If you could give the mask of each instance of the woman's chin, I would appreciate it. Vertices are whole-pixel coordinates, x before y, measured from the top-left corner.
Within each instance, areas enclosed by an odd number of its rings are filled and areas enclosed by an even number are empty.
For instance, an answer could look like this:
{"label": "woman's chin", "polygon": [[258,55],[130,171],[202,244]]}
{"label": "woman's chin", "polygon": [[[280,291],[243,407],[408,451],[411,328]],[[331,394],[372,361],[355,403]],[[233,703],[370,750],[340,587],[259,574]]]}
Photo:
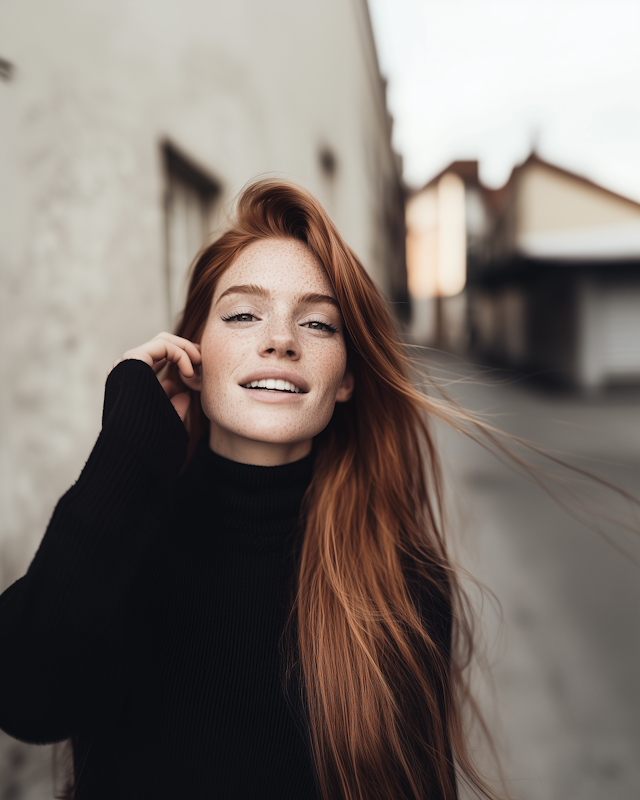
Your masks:
{"label": "woman's chin", "polygon": [[[277,447],[288,447],[311,441],[329,422],[333,411],[330,404],[309,403],[310,395],[301,393],[283,393],[255,390],[244,390],[241,396],[221,396],[216,403],[207,403],[208,398],[203,398],[203,409],[211,424],[211,442],[226,442],[228,446],[246,446],[253,442],[259,445],[271,445]],[[265,399],[254,399],[258,396]]]}
{"label": "woman's chin", "polygon": [[315,433],[307,434],[307,431],[292,431],[291,428],[278,429],[253,426],[252,428],[245,431],[240,436],[247,445],[253,445],[280,448],[295,447],[299,445],[304,444],[312,439]]}

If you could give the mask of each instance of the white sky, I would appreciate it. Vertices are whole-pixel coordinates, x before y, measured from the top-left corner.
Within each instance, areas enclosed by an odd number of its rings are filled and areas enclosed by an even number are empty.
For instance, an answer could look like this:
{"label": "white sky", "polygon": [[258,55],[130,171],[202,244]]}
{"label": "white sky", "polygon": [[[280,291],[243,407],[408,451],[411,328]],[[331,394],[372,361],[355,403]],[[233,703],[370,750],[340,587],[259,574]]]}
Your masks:
{"label": "white sky", "polygon": [[368,0],[383,74],[388,78],[388,103],[395,120],[394,145],[404,158],[405,180],[412,186],[420,186],[455,158],[479,158],[482,179],[492,187],[504,184],[513,166],[527,156],[534,141],[541,157],[640,201],[640,0]]}

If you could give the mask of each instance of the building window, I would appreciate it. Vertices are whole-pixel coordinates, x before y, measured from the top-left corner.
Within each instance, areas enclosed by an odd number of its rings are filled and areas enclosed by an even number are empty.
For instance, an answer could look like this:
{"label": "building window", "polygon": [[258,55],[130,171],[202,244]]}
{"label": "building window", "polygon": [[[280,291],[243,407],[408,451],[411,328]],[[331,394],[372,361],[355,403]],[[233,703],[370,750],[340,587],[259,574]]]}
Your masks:
{"label": "building window", "polygon": [[333,150],[328,147],[322,147],[318,154],[319,162],[323,175],[330,180],[331,180],[335,177],[337,169],[337,159]]}
{"label": "building window", "polygon": [[14,72],[14,65],[6,59],[0,57],[0,79],[7,81],[9,81],[12,79]]}
{"label": "building window", "polygon": [[166,176],[165,208],[166,212],[166,256],[168,305],[171,324],[175,324],[185,301],[187,287],[186,283],[189,266],[203,245],[212,227],[213,214],[216,200],[221,192],[218,183],[195,165],[170,144],[166,143],[162,146]]}

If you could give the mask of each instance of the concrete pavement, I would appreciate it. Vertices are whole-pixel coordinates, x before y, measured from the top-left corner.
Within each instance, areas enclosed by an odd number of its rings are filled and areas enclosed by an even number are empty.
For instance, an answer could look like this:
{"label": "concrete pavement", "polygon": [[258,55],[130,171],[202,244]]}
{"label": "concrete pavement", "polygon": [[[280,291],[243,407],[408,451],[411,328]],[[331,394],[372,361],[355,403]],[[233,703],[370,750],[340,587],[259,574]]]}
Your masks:
{"label": "concrete pavement", "polygon": [[[474,443],[440,426],[438,434],[449,474],[449,495],[456,521],[461,562],[498,597],[504,617],[502,624],[489,603],[484,603],[483,624],[495,688],[494,698],[487,687],[478,692],[498,741],[511,793],[522,800],[638,800],[640,793],[640,568],[564,511],[538,488],[502,465]],[[487,373],[452,359],[430,359],[436,373],[444,382],[461,375],[464,381],[449,384],[449,392],[466,406],[487,413],[493,423],[512,433],[565,453],[572,462],[640,496],[640,390],[617,390],[588,398],[533,388],[500,373]],[[626,509],[612,495],[586,483],[586,496],[622,515]],[[605,528],[640,560],[640,536],[625,536]]]}

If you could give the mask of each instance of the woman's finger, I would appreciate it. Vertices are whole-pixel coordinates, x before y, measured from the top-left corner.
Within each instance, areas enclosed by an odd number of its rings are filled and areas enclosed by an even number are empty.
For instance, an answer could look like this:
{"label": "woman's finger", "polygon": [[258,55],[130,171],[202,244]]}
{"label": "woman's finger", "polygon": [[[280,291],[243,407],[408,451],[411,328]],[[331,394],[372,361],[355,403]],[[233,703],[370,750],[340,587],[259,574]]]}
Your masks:
{"label": "woman's finger", "polygon": [[154,371],[156,374],[165,366],[167,362],[167,358],[163,358],[158,361],[154,363],[152,367]]}
{"label": "woman's finger", "polygon": [[187,377],[192,377],[194,374],[194,368],[189,354],[182,348],[165,339],[166,355],[166,359],[177,365],[181,373]]}
{"label": "woman's finger", "polygon": [[176,364],[180,372],[186,377],[191,377],[195,374],[194,365],[199,365],[202,360],[199,346],[185,338],[166,332],[162,332],[148,342],[136,348],[126,351],[122,357],[113,363],[109,372],[124,359],[135,359],[142,360],[150,366],[156,374],[169,362]]}
{"label": "woman's finger", "polygon": [[128,351],[124,355],[124,359],[137,359],[142,360],[153,368],[156,363],[168,361],[177,364],[180,370],[185,376],[190,377],[193,373],[193,368],[191,360],[187,352],[176,344],[163,337],[157,337],[141,346]]}
{"label": "woman's finger", "polygon": [[200,346],[185,338],[166,332],[162,332],[155,338],[163,338],[185,351],[193,363],[197,364],[201,362]]}

